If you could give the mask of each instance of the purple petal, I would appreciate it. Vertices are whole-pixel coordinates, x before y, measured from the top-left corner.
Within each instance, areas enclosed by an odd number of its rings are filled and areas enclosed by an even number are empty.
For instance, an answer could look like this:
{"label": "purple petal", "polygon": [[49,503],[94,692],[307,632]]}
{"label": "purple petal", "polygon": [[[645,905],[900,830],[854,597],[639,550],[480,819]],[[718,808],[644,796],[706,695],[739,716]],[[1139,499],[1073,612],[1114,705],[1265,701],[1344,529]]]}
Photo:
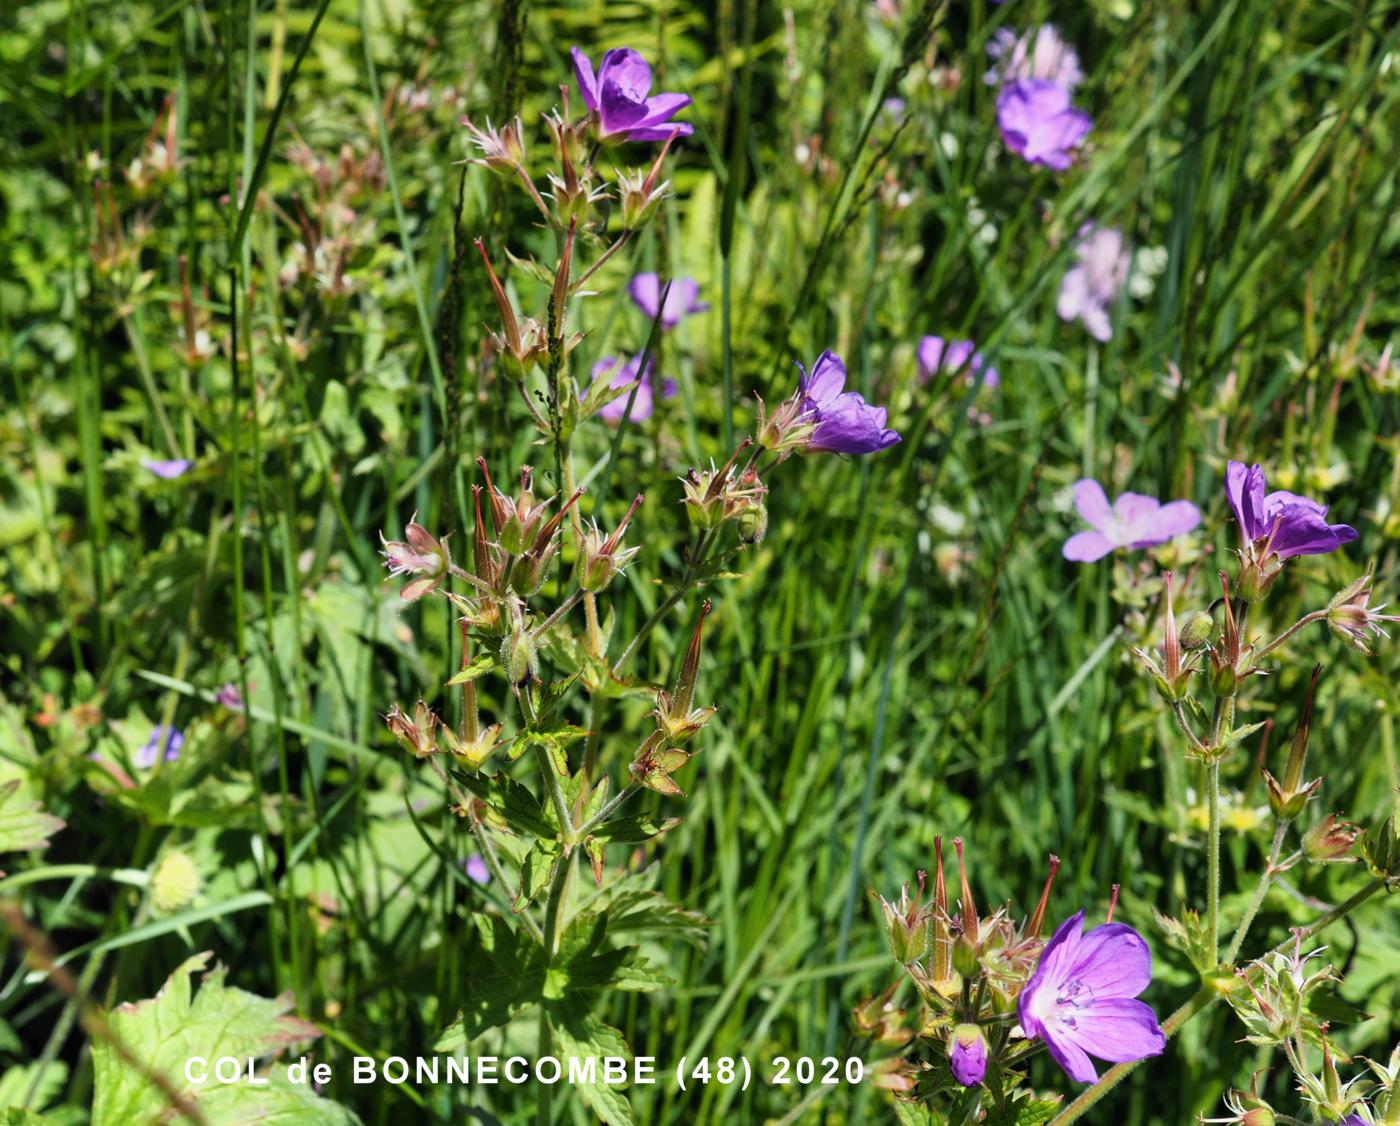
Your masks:
{"label": "purple petal", "polygon": [[1302,555],[1325,554],[1356,538],[1359,533],[1348,525],[1328,525],[1324,517],[1312,508],[1290,505],[1283,508],[1275,517],[1277,526],[1269,541],[1270,549],[1281,559]]}
{"label": "purple petal", "polygon": [[626,133],[626,139],[633,142],[665,141],[673,135],[680,136],[690,136],[693,132],[693,127],[690,123],[678,122],[673,122],[660,126],[638,127],[630,127],[621,131]]}
{"label": "purple petal", "polygon": [[1129,533],[1133,538],[1130,546],[1135,549],[1159,545],[1195,529],[1201,522],[1201,515],[1198,508],[1190,501],[1174,501],[1155,509],[1139,520],[1129,525]]}
{"label": "purple petal", "polygon": [[940,370],[941,362],[945,347],[943,338],[936,336],[928,335],[921,338],[917,351],[917,360],[920,371],[921,378],[927,379]]}
{"label": "purple petal", "polygon": [[1124,492],[1113,503],[1114,518],[1122,525],[1130,527],[1140,521],[1147,520],[1160,509],[1161,503],[1157,498],[1132,492]]}
{"label": "purple petal", "polygon": [[627,134],[631,127],[640,125],[646,116],[645,103],[633,98],[617,83],[604,78],[600,82],[600,112],[603,130],[606,135]]}
{"label": "purple petal", "polygon": [[1095,1009],[1103,999],[1137,997],[1151,982],[1151,956],[1146,941],[1132,926],[1119,923],[1107,923],[1096,927],[1084,934],[1079,943],[1073,966],[1069,968],[1068,974],[1093,990]]}
{"label": "purple petal", "polygon": [[1087,531],[1074,534],[1063,544],[1062,553],[1065,559],[1076,562],[1087,563],[1097,561],[1114,550],[1116,546],[1112,540],[1097,531]]}
{"label": "purple petal", "polygon": [[1098,1058],[1115,1063],[1133,1061],[1161,1054],[1165,1046],[1165,1038],[1151,1008],[1143,1002],[1128,998],[1096,999],[1076,1013],[1074,1027],[1060,1027],[1054,1035],[1054,1040],[1067,1041]]}
{"label": "purple petal", "polygon": [[151,459],[142,460],[142,466],[157,476],[168,480],[178,478],[188,471],[193,463],[186,459],[171,459],[167,460]]}
{"label": "purple petal", "polygon": [[652,70],[641,54],[629,48],[618,48],[607,51],[600,62],[598,77],[599,85],[611,83],[632,102],[644,103],[647,99],[652,83]]}
{"label": "purple petal", "polygon": [[1245,540],[1254,541],[1269,531],[1265,518],[1264,488],[1265,482],[1262,468],[1257,464],[1246,467],[1242,462],[1230,461],[1227,466],[1226,483],[1227,497]]}
{"label": "purple petal", "polygon": [[876,452],[899,442],[901,438],[898,433],[885,427],[887,416],[886,408],[869,405],[858,392],[847,392],[823,404],[820,409],[820,421],[808,442],[810,450],[854,454]]}
{"label": "purple petal", "polygon": [[1017,80],[1003,87],[997,102],[998,119],[1007,148],[1027,161],[1061,171],[1067,169],[1072,162],[1071,151],[1080,145],[1092,126],[1092,118],[1072,105],[1068,91],[1051,81],[1039,79]]}
{"label": "purple petal", "polygon": [[1073,1081],[1083,1083],[1095,1083],[1098,1078],[1098,1072],[1086,1053],[1073,1041],[1056,1035],[1043,1037],[1050,1054],[1055,1061]]}
{"label": "purple petal", "polygon": [[688,95],[677,93],[663,93],[645,100],[646,117],[639,124],[651,127],[663,125],[679,111],[692,104],[692,98]]}
{"label": "purple petal", "polygon": [[650,319],[656,319],[659,306],[660,283],[658,275],[654,272],[639,274],[633,277],[629,285],[629,292],[633,300]]}
{"label": "purple petal", "polygon": [[820,355],[814,364],[810,376],[804,375],[799,381],[800,390],[819,407],[834,400],[842,393],[847,375],[843,360],[833,352],[828,349]]}
{"label": "purple petal", "polygon": [[597,82],[591,62],[578,46],[574,46],[571,50],[577,82],[584,101],[590,111],[597,111],[599,107],[597,88]]}
{"label": "purple petal", "polygon": [[1315,512],[1321,516],[1325,516],[1328,510],[1328,506],[1322,505],[1312,499],[1284,490],[1277,490],[1266,495],[1263,499],[1261,511],[1265,514],[1266,520],[1272,520],[1278,511],[1286,506],[1298,506]]}
{"label": "purple petal", "polygon": [[462,863],[468,877],[479,884],[484,885],[490,883],[491,877],[489,869],[483,857],[477,854],[472,854]]}
{"label": "purple petal", "polygon": [[1114,527],[1114,512],[1101,485],[1093,479],[1082,478],[1074,486],[1074,501],[1080,516],[1095,529],[1105,533]]}

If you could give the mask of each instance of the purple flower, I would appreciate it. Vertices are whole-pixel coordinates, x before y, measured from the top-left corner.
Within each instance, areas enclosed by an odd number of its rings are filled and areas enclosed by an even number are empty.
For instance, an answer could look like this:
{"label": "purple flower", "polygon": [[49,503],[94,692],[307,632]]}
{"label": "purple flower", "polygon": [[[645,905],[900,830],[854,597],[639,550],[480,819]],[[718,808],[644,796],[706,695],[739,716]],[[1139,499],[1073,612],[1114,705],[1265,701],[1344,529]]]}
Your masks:
{"label": "purple flower", "polygon": [[918,347],[918,360],[921,378],[925,380],[940,371],[957,372],[964,369],[969,382],[975,380],[985,387],[999,386],[999,375],[996,369],[984,366],[984,359],[971,340],[946,340],[937,336],[923,336]]}
{"label": "purple flower", "polygon": [[[692,277],[675,278],[669,287],[664,305],[660,310],[661,327],[667,330],[674,328],[683,317],[707,310],[709,305],[698,300],[700,286]],[[648,317],[654,320],[658,314],[661,286],[660,277],[655,273],[643,273],[635,276],[629,285],[629,292],[633,300]]]}
{"label": "purple flower", "polygon": [[978,1086],[985,1077],[987,1061],[987,1042],[980,1028],[971,1024],[960,1024],[952,1030],[948,1055],[950,1069],[955,1079],[964,1087]]}
{"label": "purple flower", "polygon": [[1105,343],[1113,336],[1109,311],[1128,279],[1132,255],[1121,230],[1087,224],[1080,228],[1080,238],[1075,251],[1077,261],[1062,280],[1057,302],[1057,314],[1065,321],[1080,320],[1095,339]]}
{"label": "purple flower", "polygon": [[481,885],[489,884],[491,877],[489,868],[481,855],[474,853],[462,861],[462,865],[469,878]]}
{"label": "purple flower", "polygon": [[145,468],[157,476],[167,480],[178,478],[184,474],[192,466],[193,462],[186,459],[171,459],[167,460],[151,459],[144,459],[141,464]]}
{"label": "purple flower", "polygon": [[1166,1041],[1151,1007],[1135,998],[1151,983],[1151,954],[1145,941],[1135,929],[1125,924],[1106,923],[1082,934],[1084,915],[1082,910],[1063,922],[1043,951],[1034,974],[1018,998],[1018,1016],[1026,1036],[1043,1038],[1052,1057],[1076,1082],[1095,1083],[1099,1076],[1089,1056],[1112,1062],[1129,1062],[1162,1053]]}
{"label": "purple flower", "polygon": [[[595,383],[612,371],[617,370],[610,382],[610,387],[622,387],[638,380],[640,354],[622,364],[620,358],[612,356],[601,357],[592,367],[592,378]],[[640,422],[650,418],[654,410],[654,392],[652,384],[654,365],[648,361],[647,369],[640,379],[629,417],[632,422]],[[626,410],[630,392],[611,400],[598,411],[599,416],[612,422],[621,421]],[[668,379],[663,382],[663,398],[671,398],[676,394],[677,388],[674,380]]]}
{"label": "purple flower", "polygon": [[153,730],[147,743],[136,752],[133,761],[136,766],[143,769],[154,767],[161,756],[161,750],[164,746],[164,762],[176,761],[183,746],[184,738],[180,730],[172,727],[168,728],[164,725],[157,725]]}
{"label": "purple flower", "polygon": [[1095,480],[1084,478],[1074,485],[1074,500],[1079,513],[1095,530],[1076,533],[1063,546],[1064,558],[1078,562],[1094,562],[1118,548],[1139,549],[1159,545],[1196,528],[1201,522],[1200,512],[1193,503],[1183,500],[1173,501],[1164,505],[1156,498],[1130,492],[1123,493],[1111,506],[1102,487]]}
{"label": "purple flower", "polygon": [[669,118],[692,102],[688,95],[667,92],[648,97],[652,82],[651,68],[640,54],[628,48],[608,50],[602,57],[596,76],[590,60],[578,47],[572,47],[572,54],[577,81],[584,101],[597,122],[599,139],[603,141],[664,141],[674,133],[683,136],[692,134],[691,124],[671,122]]}
{"label": "purple flower", "polygon": [[231,681],[221,686],[214,694],[214,701],[221,706],[233,710],[243,710],[244,704],[242,695],[238,687]]}
{"label": "purple flower", "polygon": [[1078,56],[1073,47],[1063,40],[1054,26],[1047,24],[1019,36],[1009,28],[999,28],[987,45],[987,53],[999,66],[987,70],[983,80],[991,85],[1028,79],[1050,80],[1070,92],[1084,79]]}
{"label": "purple flower", "polygon": [[1370,1126],[1359,1114],[1351,1113],[1338,1124],[1338,1126]]}
{"label": "purple flower", "polygon": [[1226,483],[1227,496],[1245,540],[1255,546],[1257,558],[1273,555],[1282,560],[1295,556],[1327,553],[1357,538],[1357,530],[1345,524],[1328,525],[1325,518],[1328,508],[1308,498],[1282,490],[1266,494],[1264,472],[1258,464],[1247,467],[1242,462],[1230,461],[1227,466]]}
{"label": "purple flower", "polygon": [[1006,147],[1030,163],[1042,165],[1058,171],[1068,169],[1072,162],[1071,152],[1079,147],[1092,126],[1092,118],[1072,105],[1069,91],[1056,83],[1045,79],[1023,79],[1006,84],[999,93],[997,101],[998,120]]}
{"label": "purple flower", "polygon": [[902,436],[885,426],[887,414],[886,408],[871,406],[859,393],[843,391],[847,374],[842,359],[828,349],[818,357],[809,376],[799,363],[798,416],[803,424],[815,426],[804,444],[808,450],[852,454],[876,452],[899,442]]}

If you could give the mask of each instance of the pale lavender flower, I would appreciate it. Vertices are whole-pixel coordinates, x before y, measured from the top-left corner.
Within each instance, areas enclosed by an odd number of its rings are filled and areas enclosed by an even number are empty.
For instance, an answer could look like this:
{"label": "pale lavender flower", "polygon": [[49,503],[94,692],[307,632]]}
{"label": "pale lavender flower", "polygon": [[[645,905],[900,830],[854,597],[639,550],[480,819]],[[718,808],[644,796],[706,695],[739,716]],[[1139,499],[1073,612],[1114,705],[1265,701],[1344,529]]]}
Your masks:
{"label": "pale lavender flower", "polygon": [[1092,127],[1092,119],[1084,112],[1073,106],[1069,91],[1054,82],[1041,79],[1022,79],[1004,85],[997,98],[998,120],[1006,147],[1028,162],[1060,171],[1070,168],[1073,151],[1079,147]]}
{"label": "pale lavender flower", "polygon": [[606,143],[626,141],[664,141],[674,133],[683,136],[692,134],[693,125],[669,121],[674,114],[692,103],[690,96],[676,93],[650,94],[652,75],[651,67],[640,54],[628,48],[608,50],[602,57],[596,75],[590,60],[578,47],[572,47],[572,55],[576,77],[582,96],[597,125],[599,139]]}
{"label": "pale lavender flower", "polygon": [[145,468],[160,478],[168,480],[178,478],[188,471],[194,462],[187,459],[144,459],[141,464]]}
{"label": "pale lavender flower", "polygon": [[1151,983],[1151,956],[1146,942],[1134,928],[1125,924],[1106,923],[1083,934],[1084,913],[1080,911],[1061,924],[1043,951],[1036,970],[1018,998],[1018,1017],[1026,1037],[1043,1039],[1053,1059],[1077,1082],[1095,1083],[1099,1075],[1089,1056],[1116,1063],[1133,1061],[1162,1053],[1166,1041],[1151,1007],[1135,998]]}
{"label": "pale lavender flower", "polygon": [[693,278],[687,277],[676,278],[671,281],[663,307],[660,303],[661,281],[657,273],[643,273],[635,276],[629,284],[629,292],[633,300],[649,319],[656,319],[659,309],[661,328],[668,330],[677,326],[683,317],[707,310],[710,305],[699,300],[699,285]]}
{"label": "pale lavender flower", "polygon": [[223,707],[233,710],[242,710],[244,706],[243,698],[238,686],[231,682],[227,682],[214,693],[214,701]]}
{"label": "pale lavender flower", "polygon": [[1118,548],[1138,549],[1160,545],[1197,527],[1201,521],[1200,512],[1193,503],[1183,500],[1173,501],[1164,505],[1156,498],[1130,492],[1123,493],[1111,506],[1099,482],[1087,478],[1077,481],[1074,487],[1075,504],[1080,514],[1095,530],[1077,533],[1068,539],[1062,548],[1065,559],[1077,562],[1094,562]]}
{"label": "pale lavender flower", "polygon": [[469,878],[478,884],[483,885],[490,883],[491,877],[488,865],[481,855],[473,853],[462,862],[465,871]]}
{"label": "pale lavender flower", "polygon": [[1109,312],[1128,279],[1132,256],[1120,229],[1085,224],[1080,230],[1075,252],[1076,262],[1062,279],[1057,302],[1057,314],[1065,321],[1080,320],[1095,339],[1105,343],[1113,336]]}
{"label": "pale lavender flower", "polygon": [[1261,559],[1272,555],[1282,560],[1295,556],[1327,553],[1357,538],[1357,530],[1345,524],[1328,524],[1325,518],[1329,508],[1308,498],[1282,490],[1266,494],[1264,472],[1259,464],[1246,467],[1242,462],[1232,461],[1227,465],[1226,485],[1227,497],[1245,540],[1254,547],[1256,556]]}
{"label": "pale lavender flower", "polygon": [[1047,24],[1019,36],[1009,28],[998,28],[987,45],[987,54],[999,66],[987,69],[983,80],[990,85],[1027,79],[1041,79],[1053,82],[1070,92],[1084,79],[1079,59],[1073,47],[1062,39],[1054,26]]}
{"label": "pale lavender flower", "polygon": [[804,445],[810,451],[855,454],[876,452],[899,442],[902,438],[896,431],[886,428],[887,412],[885,408],[872,406],[857,392],[844,390],[847,373],[841,358],[828,349],[818,357],[809,376],[799,363],[798,418],[802,424],[814,426]]}
{"label": "pale lavender flower", "polygon": [[[622,387],[637,380],[641,357],[637,354],[624,364],[617,356],[603,356],[593,365],[592,376],[594,383],[615,371],[610,381],[610,387]],[[655,395],[653,385],[654,365],[649,361],[637,387],[629,418],[635,423],[649,419],[654,411]],[[600,417],[613,422],[620,421],[626,412],[630,391],[610,401],[598,411]],[[662,393],[664,398],[672,398],[677,392],[676,382],[668,378],[663,382]]]}
{"label": "pale lavender flower", "polygon": [[994,387],[999,386],[999,375],[996,369],[986,366],[982,354],[976,351],[975,344],[970,340],[946,340],[937,336],[923,336],[918,347],[918,360],[920,377],[926,380],[941,371],[955,372],[963,371],[969,382],[976,382],[983,386]]}
{"label": "pale lavender flower", "polygon": [[135,766],[145,769],[153,767],[162,756],[162,747],[164,761],[169,762],[177,759],[183,746],[184,738],[182,732],[177,728],[157,725],[153,730],[149,739],[134,755],[133,760]]}

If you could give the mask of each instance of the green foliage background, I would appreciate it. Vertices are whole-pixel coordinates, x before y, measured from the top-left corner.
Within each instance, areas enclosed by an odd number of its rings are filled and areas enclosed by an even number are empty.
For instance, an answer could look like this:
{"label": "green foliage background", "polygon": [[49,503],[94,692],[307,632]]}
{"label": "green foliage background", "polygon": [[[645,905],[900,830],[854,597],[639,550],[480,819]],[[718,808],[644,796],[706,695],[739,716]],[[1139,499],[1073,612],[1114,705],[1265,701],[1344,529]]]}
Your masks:
{"label": "green foliage background", "polygon": [[[713,921],[702,939],[647,939],[675,986],[605,1007],[634,1050],[659,1057],[868,1053],[851,1032],[850,1007],[895,979],[868,890],[890,893],[931,862],[934,835],[966,839],[978,902],[1033,903],[1049,852],[1064,858],[1051,914],[1099,910],[1121,882],[1122,916],[1152,936],[1159,1012],[1187,997],[1193,976],[1150,921],[1202,896],[1198,779],[1124,647],[1151,637],[1157,586],[1143,556],[1075,567],[1058,550],[1077,523],[1065,490],[1078,476],[1202,506],[1203,532],[1158,554],[1195,577],[1177,606],[1204,606],[1234,535],[1220,486],[1227,457],[1265,462],[1274,485],[1325,496],[1362,537],[1341,554],[1295,563],[1267,608],[1276,625],[1314,607],[1369,565],[1393,588],[1400,526],[1400,378],[1379,361],[1400,316],[1395,4],[953,3],[906,41],[925,13],[912,2],[522,4],[516,66],[510,5],[409,0],[126,3],[36,0],[0,12],[0,654],[0,779],[66,822],[40,857],[6,857],[1,883],[101,1004],[148,998],[193,951],[213,950],[238,988],[265,997],[293,990],[296,1014],[322,1028],[319,1057],[425,1053],[477,971],[469,912],[501,902],[457,868],[468,850],[434,785],[389,740],[378,717],[393,701],[442,700],[454,631],[440,607],[402,609],[374,554],[411,516],[464,544],[464,485],[482,453],[502,475],[548,460],[483,357],[490,291],[470,256],[450,296],[464,113],[498,121],[519,104],[536,160],[548,159],[539,117],[573,81],[567,47],[636,46],[657,66],[660,88],[690,92],[696,133],[673,158],[677,200],[598,282],[576,363],[642,346],[648,329],[622,288],[635,269],[697,276],[714,308],[667,338],[659,362],[681,391],[626,436],[610,490],[589,509],[614,522],[636,490],[649,496],[636,526],[648,553],[619,608],[620,638],[655,605],[685,532],[676,477],[752,427],[752,390],[773,404],[793,386],[793,364],[832,346],[906,439],[878,457],[789,464],[771,482],[769,541],[716,586],[700,695],[722,707],[676,800],[649,794],[647,810],[685,823],[623,863],[653,868],[657,888]],[[1330,809],[1370,822],[1395,786],[1396,648],[1352,654],[1318,626],[1300,636],[1268,689],[1276,757],[1314,660],[1327,664],[1312,741]],[[1052,18],[1084,59],[1092,145],[1062,176],[1025,166],[1000,147],[983,45],[998,22],[1022,29]],[[82,1121],[95,1071],[69,998],[28,972],[13,932],[0,964],[0,1092],[38,1075],[54,1121]],[[1264,1062],[1219,1005],[1105,1105],[1123,1125],[1190,1122]],[[874,1121],[891,1114],[878,1091],[661,1085],[632,1092],[637,1121]],[[1055,317],[1054,297],[1081,223],[1093,219],[1163,252],[1151,293],[1123,298],[1106,346]],[[1327,938],[1350,998],[1372,1016],[1345,1037],[1350,1050],[1382,1057],[1396,1037],[1400,925],[1384,896]],[[345,187],[349,292],[278,282],[318,188],[287,152],[294,140],[368,172]],[[508,1122],[530,1113],[529,1093],[354,1087],[340,1077],[324,1092],[370,1121],[454,1119],[472,1097]],[[462,182],[462,231],[519,255],[552,253],[525,200],[473,167]],[[1227,919],[1242,908],[1269,837],[1249,751],[1226,766],[1239,811],[1226,836]],[[916,379],[914,351],[922,334],[974,337],[1002,378],[990,395]],[[1359,883],[1359,867],[1299,870],[1260,916],[1275,941]],[[186,731],[185,753],[138,789],[115,788],[88,756],[130,757],[160,721]],[[127,175],[170,95],[179,121],[179,171],[143,194]],[[203,885],[194,901],[162,915],[146,874],[177,848],[194,857]],[[664,683],[693,623],[694,606],[661,629],[635,671]],[[179,306],[182,256],[215,354],[188,366]],[[108,199],[103,182],[134,248],[112,272],[94,260]],[[620,767],[642,703],[622,705],[604,737],[604,761]],[[243,666],[256,712],[249,726],[211,699]],[[578,442],[589,475],[605,466],[612,432],[595,421]],[[142,458],[193,457],[188,475],[161,482]],[[262,185],[240,243],[242,185]],[[512,280],[526,306],[543,292],[519,269]],[[734,206],[725,288],[725,200]]]}

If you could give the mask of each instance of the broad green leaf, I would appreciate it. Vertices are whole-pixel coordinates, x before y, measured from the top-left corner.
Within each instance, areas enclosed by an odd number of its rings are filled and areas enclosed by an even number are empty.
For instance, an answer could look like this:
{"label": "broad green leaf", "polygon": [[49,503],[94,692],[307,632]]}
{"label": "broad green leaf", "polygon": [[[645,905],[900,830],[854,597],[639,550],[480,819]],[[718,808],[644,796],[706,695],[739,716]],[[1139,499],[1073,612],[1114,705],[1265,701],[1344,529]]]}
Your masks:
{"label": "broad green leaf", "polygon": [[1062,1100],[1056,1097],[1045,1099],[1033,1099],[1018,1105],[1015,1120],[1015,1126],[1041,1126],[1052,1118],[1060,1108]]}
{"label": "broad green leaf", "polygon": [[100,1037],[93,1041],[94,1096],[92,1122],[96,1126],[113,1126],[162,1120],[171,1113],[169,1097],[148,1076],[157,1072],[184,1098],[198,1107],[212,1126],[273,1122],[341,1124],[358,1121],[349,1111],[316,1095],[309,1086],[291,1083],[283,1065],[260,1069],[257,1077],[267,1079],[267,1085],[196,1083],[186,1076],[186,1062],[198,1056],[211,1062],[221,1057],[261,1060],[320,1035],[315,1026],[292,1015],[290,994],[270,1000],[224,985],[225,969],[220,965],[205,975],[197,994],[192,989],[191,976],[206,966],[211,955],[207,951],[184,961],[153,999],[122,1005],[107,1016],[109,1029],[141,1066],[129,1062],[110,1042]]}
{"label": "broad green leaf", "polygon": [[494,654],[488,654],[478,658],[457,673],[444,684],[448,687],[462,685],[476,680],[490,673],[495,666],[496,660]]}
{"label": "broad green leaf", "polygon": [[549,883],[553,876],[560,851],[559,842],[541,839],[532,845],[521,868],[521,883],[511,909],[517,914],[527,907]]}
{"label": "broad green leaf", "polygon": [[42,1080],[31,1102],[24,1102],[41,1066],[38,1062],[8,1067],[0,1075],[0,1107],[14,1112],[26,1109],[33,1111],[41,1110],[54,1100],[68,1080],[68,1065],[56,1059],[44,1069]]}
{"label": "broad green leaf", "polygon": [[22,780],[17,778],[0,784],[0,852],[36,850],[47,846],[50,835],[65,827],[65,822],[41,810],[39,802],[24,800],[18,793]]}
{"label": "broad green leaf", "polygon": [[[557,1044],[558,1054],[565,1063],[571,1058],[599,1060],[604,1057],[631,1059],[631,1053],[621,1033],[592,1014],[580,997],[572,995],[548,1005],[550,1026]],[[632,1126],[633,1120],[629,1103],[621,1089],[604,1083],[600,1071],[593,1082],[580,1082],[577,1089],[586,1104],[609,1126]]]}
{"label": "broad green leaf", "polygon": [[479,939],[467,956],[473,971],[466,979],[464,1003],[453,1023],[440,1034],[434,1045],[436,1052],[458,1051],[486,1030],[508,1024],[527,1006],[541,1000],[545,982],[545,955],[534,941],[512,929],[508,921],[499,915],[474,917]]}
{"label": "broad green leaf", "polygon": [[673,828],[682,822],[682,818],[677,817],[657,819],[647,814],[610,819],[594,829],[591,836],[599,840],[611,843],[642,843]]}
{"label": "broad green leaf", "polygon": [[556,839],[558,834],[552,817],[528,788],[503,773],[488,776],[480,772],[470,773],[454,769],[453,777],[468,790],[488,804],[512,829],[546,839]]}

